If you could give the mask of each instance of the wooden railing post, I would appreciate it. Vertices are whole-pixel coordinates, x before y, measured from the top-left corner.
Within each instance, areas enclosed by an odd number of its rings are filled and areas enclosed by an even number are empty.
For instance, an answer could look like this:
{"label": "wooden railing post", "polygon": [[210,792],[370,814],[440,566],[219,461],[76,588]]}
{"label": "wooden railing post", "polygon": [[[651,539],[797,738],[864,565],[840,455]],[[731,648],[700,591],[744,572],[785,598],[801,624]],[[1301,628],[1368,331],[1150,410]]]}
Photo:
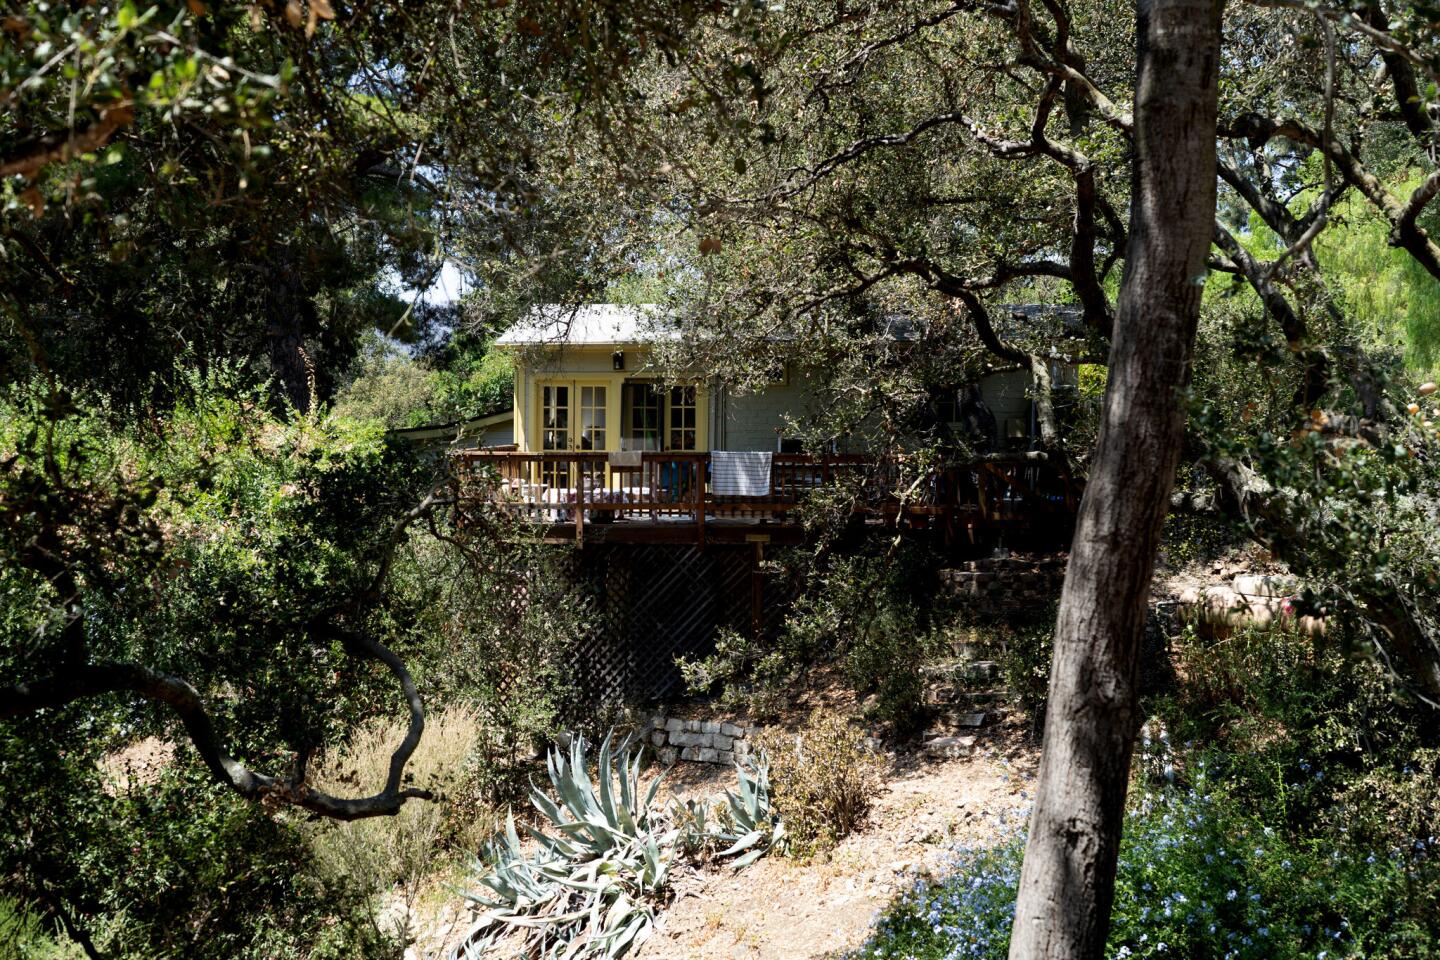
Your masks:
{"label": "wooden railing post", "polygon": [[584,538],[585,492],[585,481],[584,472],[577,463],[575,473],[575,539],[577,547],[583,546]]}
{"label": "wooden railing post", "polygon": [[698,459],[693,461],[696,475],[694,488],[695,492],[695,513],[697,529],[697,542],[702,548],[705,544],[705,468],[708,455],[704,460]]}

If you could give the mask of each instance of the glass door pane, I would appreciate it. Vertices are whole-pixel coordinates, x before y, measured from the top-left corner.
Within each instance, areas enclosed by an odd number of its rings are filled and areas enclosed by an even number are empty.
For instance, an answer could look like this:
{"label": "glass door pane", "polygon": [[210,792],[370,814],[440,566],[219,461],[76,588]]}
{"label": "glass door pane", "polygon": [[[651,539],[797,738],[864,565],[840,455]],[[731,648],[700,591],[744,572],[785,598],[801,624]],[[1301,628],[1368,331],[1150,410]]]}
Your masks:
{"label": "glass door pane", "polygon": [[580,422],[579,449],[600,451],[608,449],[607,439],[608,433],[606,418],[607,406],[607,386],[579,386],[579,406],[578,410]]}
{"label": "glass door pane", "polygon": [[[577,412],[579,427],[576,446],[583,451],[604,451],[608,449],[607,397],[608,393],[607,387],[602,385],[578,385],[576,395],[578,399]],[[589,490],[604,488],[607,466],[604,461],[596,462],[585,461],[578,465],[576,480],[577,485],[582,484]]]}
{"label": "glass door pane", "polygon": [[[569,385],[541,385],[542,426],[542,452],[565,452],[571,449],[570,415],[571,399],[571,389]],[[570,487],[569,464],[544,462],[541,467],[541,482],[551,487]]]}
{"label": "glass door pane", "polygon": [[624,387],[622,410],[623,425],[622,448],[628,450],[657,451],[661,449],[662,405],[662,393],[651,383],[626,383]]}
{"label": "glass door pane", "polygon": [[697,449],[697,406],[695,386],[677,386],[670,389],[669,418],[670,449],[680,451],[692,451]]}

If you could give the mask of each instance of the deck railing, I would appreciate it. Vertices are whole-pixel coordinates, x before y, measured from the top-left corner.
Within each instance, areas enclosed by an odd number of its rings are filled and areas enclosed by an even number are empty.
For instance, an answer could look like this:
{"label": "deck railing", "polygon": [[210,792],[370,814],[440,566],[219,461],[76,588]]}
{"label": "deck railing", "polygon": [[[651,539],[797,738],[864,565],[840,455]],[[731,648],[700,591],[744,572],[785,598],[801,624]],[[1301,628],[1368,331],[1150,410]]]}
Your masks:
{"label": "deck railing", "polygon": [[691,524],[697,541],[704,544],[708,522],[789,522],[802,502],[819,489],[844,485],[854,492],[855,511],[886,521],[991,527],[1017,524],[1041,515],[1073,514],[1077,494],[1067,474],[1031,453],[943,465],[917,473],[898,458],[878,459],[855,455],[773,455],[768,490],[763,496],[727,496],[716,493],[711,483],[711,457],[709,453],[647,452],[623,461],[603,452],[525,452],[473,450],[456,453],[460,499],[487,502],[521,519],[554,526],[574,524],[574,538],[583,542],[587,525],[620,523]]}

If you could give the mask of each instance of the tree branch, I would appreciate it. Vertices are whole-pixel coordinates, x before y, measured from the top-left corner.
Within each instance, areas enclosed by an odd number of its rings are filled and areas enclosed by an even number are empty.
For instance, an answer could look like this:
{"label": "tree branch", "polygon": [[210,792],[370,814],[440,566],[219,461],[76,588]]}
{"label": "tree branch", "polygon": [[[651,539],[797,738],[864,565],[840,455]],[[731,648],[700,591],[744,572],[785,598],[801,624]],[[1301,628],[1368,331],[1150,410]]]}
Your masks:
{"label": "tree branch", "polygon": [[133,107],[127,100],[103,109],[98,120],[82,130],[71,130],[48,133],[24,145],[12,156],[0,159],[0,178],[12,176],[32,176],[52,162],[63,162],[81,154],[97,150],[104,146],[119,129],[133,121],[134,117]]}
{"label": "tree branch", "polygon": [[1225,227],[1217,222],[1215,226],[1214,242],[1227,254],[1261,299],[1269,313],[1279,322],[1290,350],[1305,363],[1303,381],[1294,398],[1294,403],[1308,412],[1323,395],[1328,383],[1328,360],[1323,352],[1308,346],[1308,326],[1296,313],[1286,297],[1273,283],[1270,266],[1259,262],[1241,245]]}
{"label": "tree branch", "polygon": [[334,819],[351,820],[397,813],[407,799],[432,799],[430,791],[398,787],[402,771],[423,730],[423,712],[411,677],[395,655],[371,639],[358,646],[364,654],[384,661],[400,678],[411,707],[411,729],[395,753],[385,787],[373,796],[351,799],[337,798],[295,780],[282,780],[253,771],[229,755],[221,745],[201,696],[187,681],[135,663],[103,662],[79,667],[37,681],[0,688],[0,719],[27,716],[44,709],[60,707],[80,699],[124,691],[170,706],[179,717],[198,752],[215,777],[245,799],[257,800],[272,797]]}
{"label": "tree branch", "polygon": [[1218,132],[1221,137],[1246,140],[1253,149],[1276,137],[1282,137],[1325,151],[1346,182],[1362,193],[1391,226],[1389,245],[1405,250],[1431,275],[1440,280],[1440,248],[1414,219],[1440,188],[1440,183],[1430,185],[1430,177],[1412,196],[1409,203],[1402,205],[1374,175],[1370,173],[1353,153],[1333,138],[1327,139],[1297,119],[1289,118],[1275,119],[1253,114],[1243,114]]}

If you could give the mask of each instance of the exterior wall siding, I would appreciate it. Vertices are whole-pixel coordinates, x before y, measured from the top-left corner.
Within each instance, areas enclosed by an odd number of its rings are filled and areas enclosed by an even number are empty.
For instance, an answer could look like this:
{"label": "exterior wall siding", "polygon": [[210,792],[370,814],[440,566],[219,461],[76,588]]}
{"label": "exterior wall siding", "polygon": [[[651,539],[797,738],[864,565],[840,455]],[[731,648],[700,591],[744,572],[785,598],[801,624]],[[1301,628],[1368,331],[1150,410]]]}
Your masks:
{"label": "exterior wall siding", "polygon": [[[583,383],[603,383],[608,387],[607,414],[615,449],[619,449],[622,385],[627,379],[645,378],[646,349],[632,345],[625,347],[625,372],[613,371],[612,347],[533,348],[517,351],[513,432],[510,440],[486,439],[486,445],[513,442],[526,452],[540,449],[538,385],[572,378]],[[805,374],[792,371],[787,382],[755,393],[739,394],[701,389],[699,402],[702,433],[698,449],[775,451],[788,419],[803,420],[815,400],[816,391]],[[1015,370],[988,375],[980,380],[981,395],[995,418],[1000,441],[1017,431],[1028,436],[1031,426],[1030,378],[1027,372]],[[1067,368],[1059,372],[1057,382],[1074,380],[1073,369]],[[865,442],[857,436],[852,446],[862,450]]]}
{"label": "exterior wall siding", "polygon": [[715,449],[737,450],[775,451],[780,433],[787,421],[787,413],[797,420],[803,417],[814,394],[807,379],[793,374],[787,384],[771,386],[762,392],[744,395],[728,394],[721,403],[716,404],[718,421],[711,435],[716,438]]}

